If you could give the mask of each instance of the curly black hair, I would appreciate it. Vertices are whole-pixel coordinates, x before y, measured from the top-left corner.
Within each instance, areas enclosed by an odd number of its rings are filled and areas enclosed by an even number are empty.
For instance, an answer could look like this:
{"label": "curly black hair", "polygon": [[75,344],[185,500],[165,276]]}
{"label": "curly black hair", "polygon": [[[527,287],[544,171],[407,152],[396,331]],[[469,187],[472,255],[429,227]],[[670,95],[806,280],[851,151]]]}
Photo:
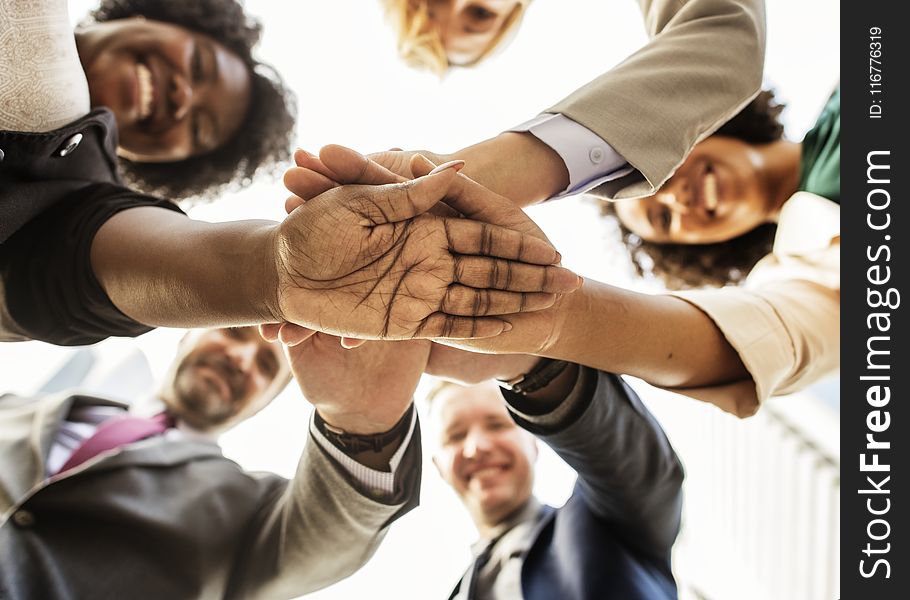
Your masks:
{"label": "curly black hair", "polygon": [[211,199],[227,189],[236,189],[249,183],[258,172],[276,173],[281,161],[289,160],[296,114],[296,98],[272,67],[255,59],[251,53],[261,36],[261,23],[245,13],[241,4],[234,0],[102,0],[100,6],[90,13],[88,23],[109,21],[137,16],[178,25],[208,35],[236,54],[247,67],[251,75],[251,96],[249,109],[236,134],[224,144],[213,151],[178,161],[162,163],[142,163],[119,159],[125,181],[140,190],[174,200],[192,197]]}
{"label": "curly black hair", "polygon": [[[654,243],[643,240],[624,226],[615,214],[612,202],[604,202],[601,213],[616,220],[621,232],[622,240],[628,250],[635,270],[641,278],[656,277],[668,289],[678,290],[705,287],[718,287],[741,283],[759,260],[771,251],[777,226],[771,222],[761,225],[743,235],[725,242],[699,245]],[[765,90],[713,134],[736,138],[750,144],[766,144],[782,138],[784,129],[779,117],[785,106],[775,100],[773,91]]]}

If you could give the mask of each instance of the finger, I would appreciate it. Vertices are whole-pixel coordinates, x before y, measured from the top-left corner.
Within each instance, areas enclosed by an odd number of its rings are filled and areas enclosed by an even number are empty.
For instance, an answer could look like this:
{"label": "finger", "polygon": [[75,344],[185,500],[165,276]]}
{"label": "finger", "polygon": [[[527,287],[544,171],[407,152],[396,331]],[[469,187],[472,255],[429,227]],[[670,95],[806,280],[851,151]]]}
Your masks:
{"label": "finger", "polygon": [[581,278],[569,269],[557,266],[540,266],[499,259],[470,256],[458,256],[455,261],[455,281],[463,285],[480,289],[494,289],[515,292],[542,292],[550,294],[566,293],[576,290],[581,284]]}
{"label": "finger", "polygon": [[493,337],[512,329],[512,325],[506,321],[492,317],[485,317],[475,318],[447,315],[438,311],[425,319],[421,327],[415,334],[414,338],[437,338],[464,339]]}
{"label": "finger", "polygon": [[[460,213],[469,218],[518,230],[546,240],[546,236],[524,211],[510,200],[494,192],[465,176],[461,175],[454,181],[444,202]],[[410,167],[416,176],[427,174],[435,168],[432,162],[421,155],[412,156]]]}
{"label": "finger", "polygon": [[297,149],[294,154],[295,163],[298,167],[307,168],[323,175],[330,180],[339,181],[337,174],[327,167],[319,157],[303,149]]}
{"label": "finger", "polygon": [[315,335],[316,331],[302,326],[291,323],[282,323],[278,335],[278,339],[284,344],[288,346],[295,346]]}
{"label": "finger", "polygon": [[556,264],[561,260],[561,256],[550,243],[532,235],[501,226],[465,219],[442,218],[450,249],[458,254],[491,256],[535,264],[545,265]]}
{"label": "finger", "polygon": [[281,323],[265,323],[258,326],[260,336],[267,342],[274,342],[278,341],[278,336],[281,325]]}
{"label": "finger", "polygon": [[441,311],[449,315],[468,316],[482,316],[503,315],[541,310],[548,308],[556,302],[557,295],[546,293],[520,293],[495,290],[477,289],[460,285],[451,285],[448,289],[440,307]]}
{"label": "finger", "polygon": [[396,174],[363,155],[349,148],[338,145],[327,145],[320,150],[320,159],[336,176],[335,181],[344,184],[380,185],[407,181],[407,179]]}
{"label": "finger", "polygon": [[302,206],[305,202],[303,199],[295,195],[292,195],[286,199],[285,204],[285,210],[287,214],[289,214],[298,207]]}
{"label": "finger", "polygon": [[346,337],[342,336],[341,339],[341,347],[348,349],[354,349],[360,347],[368,341],[363,339]]}
{"label": "finger", "polygon": [[[403,221],[417,216],[425,212],[446,196],[449,186],[457,173],[460,164],[455,163],[442,170],[420,178],[396,184],[345,186],[347,203],[348,208],[363,217],[367,227]],[[456,231],[462,235],[463,228]]]}
{"label": "finger", "polygon": [[337,186],[338,184],[324,175],[308,168],[298,167],[292,167],[285,172],[283,180],[285,186],[289,191],[305,200],[309,200]]}

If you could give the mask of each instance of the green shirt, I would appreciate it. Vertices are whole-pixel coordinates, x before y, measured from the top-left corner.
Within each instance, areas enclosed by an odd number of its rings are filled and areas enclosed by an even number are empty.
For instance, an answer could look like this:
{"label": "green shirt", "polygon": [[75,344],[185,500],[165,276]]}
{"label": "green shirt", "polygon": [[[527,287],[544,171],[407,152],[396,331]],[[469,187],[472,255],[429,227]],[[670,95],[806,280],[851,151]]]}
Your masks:
{"label": "green shirt", "polygon": [[828,101],[812,129],[806,135],[802,144],[801,175],[798,189],[816,194],[840,204],[840,90],[839,85]]}

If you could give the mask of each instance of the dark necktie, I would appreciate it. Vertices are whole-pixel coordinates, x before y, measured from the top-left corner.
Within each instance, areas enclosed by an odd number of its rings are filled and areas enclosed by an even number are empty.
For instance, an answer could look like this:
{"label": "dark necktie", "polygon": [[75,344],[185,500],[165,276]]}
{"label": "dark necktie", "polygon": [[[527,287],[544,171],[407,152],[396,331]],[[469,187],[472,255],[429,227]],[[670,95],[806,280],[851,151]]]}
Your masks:
{"label": "dark necktie", "polygon": [[476,600],[477,596],[477,591],[478,579],[481,571],[490,559],[493,550],[497,543],[502,537],[503,534],[492,539],[477,556],[472,565],[469,576],[468,585],[468,600]]}
{"label": "dark necktie", "polygon": [[111,418],[101,424],[93,435],[84,441],[75,451],[59,470],[58,474],[73,468],[81,464],[103,452],[156,435],[163,433],[169,427],[173,427],[173,420],[163,412],[149,418],[138,417],[126,415]]}

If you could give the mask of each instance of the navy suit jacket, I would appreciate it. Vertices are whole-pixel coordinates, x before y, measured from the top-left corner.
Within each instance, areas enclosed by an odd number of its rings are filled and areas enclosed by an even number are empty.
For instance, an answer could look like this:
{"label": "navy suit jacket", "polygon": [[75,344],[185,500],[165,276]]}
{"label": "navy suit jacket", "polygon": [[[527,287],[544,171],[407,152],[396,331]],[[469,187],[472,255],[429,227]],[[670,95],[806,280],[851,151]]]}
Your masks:
{"label": "navy suit jacket", "polygon": [[662,430],[635,393],[619,376],[582,368],[583,395],[555,425],[541,425],[515,414],[515,410],[527,415],[532,408],[523,397],[503,391],[516,423],[538,436],[578,472],[578,480],[570,498],[562,508],[546,507],[534,530],[521,569],[522,588],[525,600],[658,600],[678,598],[670,563],[670,550],[678,532],[681,513],[682,466]]}

